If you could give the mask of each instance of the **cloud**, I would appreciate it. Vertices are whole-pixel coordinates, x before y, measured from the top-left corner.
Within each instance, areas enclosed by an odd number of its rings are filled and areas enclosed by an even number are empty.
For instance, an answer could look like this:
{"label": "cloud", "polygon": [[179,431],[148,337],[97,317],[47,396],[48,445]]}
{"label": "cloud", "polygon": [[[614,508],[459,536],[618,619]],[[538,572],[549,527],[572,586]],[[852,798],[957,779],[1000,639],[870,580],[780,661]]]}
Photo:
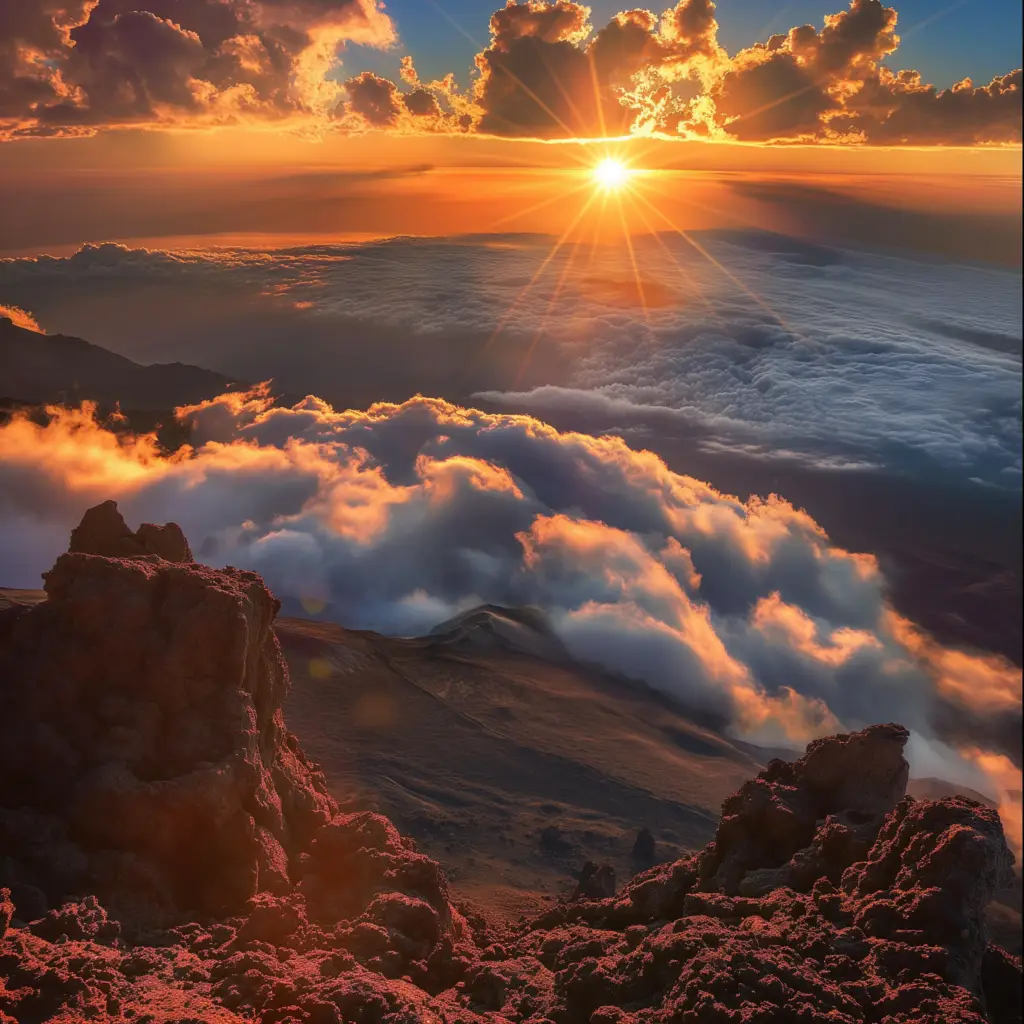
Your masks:
{"label": "cloud", "polygon": [[472,129],[477,132],[507,137],[553,138],[617,136],[660,127],[670,113],[689,109],[673,92],[674,84],[707,79],[709,67],[725,57],[717,42],[717,25],[711,0],[681,0],[660,17],[640,8],[619,13],[595,33],[591,27],[589,8],[569,0],[529,0],[522,4],[510,3],[490,17],[490,42],[474,59],[479,74],[473,88]]}
{"label": "cloud", "polygon": [[[413,132],[438,132],[460,130],[466,123],[457,111],[453,113],[451,107],[456,106],[454,86],[450,83],[434,83],[424,86],[420,81],[410,58],[405,58],[405,79],[413,89],[403,92],[391,81],[366,71],[345,81],[344,86],[348,98],[341,123],[350,130],[385,128]],[[449,109],[442,108],[442,100]]]}
{"label": "cloud", "polygon": [[337,64],[337,50],[348,41],[383,47],[395,41],[393,25],[374,0],[295,0],[144,0],[81,0],[72,4],[40,0],[0,0],[0,134],[9,137],[88,133],[107,126],[205,126],[254,121],[321,122],[339,105],[342,89],[327,76]]}
{"label": "cloud", "polygon": [[[642,8],[621,12],[595,32],[588,7],[570,0],[511,0],[490,19],[490,41],[474,58],[478,74],[469,97],[460,97],[464,116],[458,128],[496,136],[552,139],[591,138],[634,134],[765,142],[785,141],[933,145],[1017,144],[1021,141],[1021,71],[1016,69],[977,87],[968,78],[943,91],[923,81],[916,70],[892,71],[884,62],[898,49],[897,11],[876,0],[851,0],[848,9],[825,16],[822,26],[800,25],[729,56],[719,43],[715,4],[709,0],[682,0],[659,15]],[[409,123],[395,118],[377,127],[407,128]],[[348,105],[356,110],[359,96],[353,93]]]}
{"label": "cloud", "polygon": [[704,113],[709,131],[721,127],[729,136],[744,140],[826,140],[888,144],[967,145],[990,142],[1021,142],[1021,71],[996,77],[988,86],[977,88],[967,79],[943,91],[923,82],[917,71],[892,71],[882,63],[899,45],[896,10],[876,0],[851,0],[849,9],[826,17],[821,31],[805,24],[738,53],[709,91],[712,104]]}
{"label": "cloud", "polygon": [[259,122],[322,130],[466,133],[548,139],[636,134],[683,138],[933,145],[968,145],[1021,142],[1021,70],[1014,70],[977,86],[969,78],[941,91],[912,70],[891,70],[886,63],[898,46],[897,11],[876,0],[851,0],[848,9],[826,16],[820,29],[806,24],[729,55],[718,42],[717,11],[713,0],[681,0],[659,14],[645,9],[625,10],[595,29],[589,8],[572,0],[511,0],[490,16],[488,43],[474,57],[474,77],[468,89],[458,87],[454,73],[423,83],[406,55],[396,83],[367,70],[337,81],[337,52],[347,41],[388,48],[398,41],[397,28],[375,0],[0,0],[0,133],[7,137],[90,133],[111,125],[198,126]]}
{"label": "cloud", "polygon": [[[621,439],[560,432],[530,416],[492,415],[431,398],[339,412],[312,396],[291,407],[275,406],[266,387],[178,410],[179,419],[192,426],[194,446],[164,457],[151,437],[108,433],[89,410],[55,411],[45,427],[18,416],[0,428],[0,573],[8,585],[32,585],[86,505],[115,496],[131,521],[176,519],[183,526],[200,558],[258,569],[293,613],[316,608],[349,626],[402,634],[423,632],[448,615],[482,601],[542,607],[573,654],[649,684],[746,738],[784,744],[878,720],[899,719],[913,729],[923,743],[965,750],[946,769],[981,788],[1009,762],[1019,767],[1021,672],[1000,658],[944,648],[893,612],[875,559],[838,548],[811,517],[777,497],[740,501],[697,479],[672,472],[653,453],[631,450]],[[945,724],[966,714],[975,725],[968,742]],[[1016,739],[999,725],[1008,719],[1017,727]]]}
{"label": "cloud", "polygon": [[16,306],[10,305],[0,305],[0,317],[8,319],[16,326],[39,333],[45,333],[32,315],[32,314]]}
{"label": "cloud", "polygon": [[549,251],[546,239],[505,237],[516,246],[497,248],[484,239],[395,240],[364,245],[310,246],[273,252],[193,250],[168,253],[110,245],[85,247],[70,257],[0,261],[0,300],[30,310],[48,330],[78,331],[141,362],[173,359],[204,365],[241,380],[273,379],[285,393],[318,391],[331,401],[348,405],[427,392],[481,400],[541,415],[597,416],[605,426],[644,427],[663,434],[685,434],[700,451],[845,472],[875,471],[909,479],[1019,494],[1021,479],[1021,389],[1019,273],[830,248],[759,232],[708,232],[693,237],[714,262],[680,238],[637,238],[633,249],[642,279],[678,298],[645,312],[638,302],[593,280],[635,280],[628,252],[607,248],[573,266],[559,253],[540,276],[527,301],[514,302]]}

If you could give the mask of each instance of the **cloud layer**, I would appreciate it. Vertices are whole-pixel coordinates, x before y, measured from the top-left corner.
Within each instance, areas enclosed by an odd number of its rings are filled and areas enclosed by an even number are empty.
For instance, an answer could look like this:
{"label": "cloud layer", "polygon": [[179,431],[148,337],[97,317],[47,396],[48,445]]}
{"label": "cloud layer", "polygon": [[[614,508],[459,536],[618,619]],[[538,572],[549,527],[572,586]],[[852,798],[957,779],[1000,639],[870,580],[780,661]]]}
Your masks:
{"label": "cloud layer", "polygon": [[0,0],[0,125],[7,136],[77,133],[123,124],[170,125],[274,121],[358,131],[374,128],[408,132],[479,133],[504,137],[561,138],[638,134],[683,138],[933,145],[1021,142],[1021,70],[1012,70],[982,85],[967,79],[940,91],[911,70],[892,71],[885,62],[899,46],[896,10],[876,0],[854,0],[819,26],[801,25],[731,55],[718,43],[717,11],[713,0],[682,0],[659,14],[642,8],[623,11],[595,30],[588,7],[570,0],[512,0],[491,15],[489,42],[477,55],[469,88],[459,89],[454,73],[436,81],[421,82],[411,57],[403,58],[398,83],[365,71],[337,83],[337,49],[348,41],[387,47],[397,42],[396,26],[373,0]]}
{"label": "cloud layer", "polygon": [[0,300],[29,310],[49,329],[75,330],[142,362],[175,359],[205,365],[246,381],[273,377],[286,392],[318,391],[331,401],[349,404],[426,392],[461,399],[474,387],[492,403],[540,414],[591,413],[624,428],[645,424],[685,433],[706,451],[725,451],[840,470],[866,469],[1012,493],[1021,487],[1021,326],[1019,273],[823,247],[759,232],[710,232],[692,236],[696,245],[672,235],[635,240],[639,286],[628,250],[610,247],[589,254],[564,248],[537,274],[549,251],[549,239],[505,236],[473,240],[402,240],[351,246],[312,246],[275,252],[158,252],[111,245],[86,247],[72,257],[0,261]]}
{"label": "cloud layer", "polygon": [[914,729],[917,772],[957,777],[991,791],[1005,787],[1006,764],[1019,766],[1020,672],[1000,658],[944,649],[891,609],[875,559],[839,549],[808,515],[776,497],[741,502],[693,478],[671,472],[655,455],[630,449],[621,439],[559,432],[532,417],[491,415],[430,398],[339,413],[315,397],[282,409],[260,388],[178,411],[193,428],[196,447],[165,458],[149,437],[116,436],[95,422],[89,410],[58,412],[46,427],[18,417],[0,429],[0,578],[10,585],[30,585],[64,545],[68,530],[88,504],[115,496],[131,521],[174,519],[183,525],[201,559],[258,569],[292,612],[324,613],[350,626],[401,634],[421,633],[458,610],[483,602],[541,606],[572,653],[660,689],[691,708],[713,715],[735,734],[763,742],[799,743],[816,735],[893,718]]}

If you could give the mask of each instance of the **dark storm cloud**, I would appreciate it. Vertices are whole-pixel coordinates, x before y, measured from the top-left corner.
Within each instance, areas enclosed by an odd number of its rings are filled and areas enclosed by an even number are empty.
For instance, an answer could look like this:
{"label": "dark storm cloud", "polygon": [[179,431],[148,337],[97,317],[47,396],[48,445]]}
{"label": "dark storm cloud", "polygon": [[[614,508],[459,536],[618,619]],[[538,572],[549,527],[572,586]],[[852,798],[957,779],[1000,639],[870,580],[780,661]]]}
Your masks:
{"label": "dark storm cloud", "polygon": [[111,125],[207,125],[252,120],[289,120],[330,115],[340,99],[340,87],[325,78],[336,63],[336,50],[347,40],[383,46],[393,40],[392,24],[372,0],[306,0],[284,3],[271,0],[85,0],[75,4],[35,0],[0,0],[0,129],[8,136],[71,133]]}

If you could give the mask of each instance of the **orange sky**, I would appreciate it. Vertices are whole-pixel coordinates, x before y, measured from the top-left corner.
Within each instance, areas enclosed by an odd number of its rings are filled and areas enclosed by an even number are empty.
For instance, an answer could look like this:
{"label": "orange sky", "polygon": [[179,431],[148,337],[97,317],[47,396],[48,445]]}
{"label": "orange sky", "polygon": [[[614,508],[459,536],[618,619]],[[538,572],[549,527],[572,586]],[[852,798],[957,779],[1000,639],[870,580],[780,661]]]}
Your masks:
{"label": "orange sky", "polygon": [[[592,166],[609,153],[640,170],[631,183],[643,201],[622,204],[630,231],[756,226],[776,230],[801,230],[799,221],[817,217],[814,205],[783,201],[796,187],[827,196],[852,196],[875,207],[994,216],[1020,213],[1020,150],[996,148],[936,150],[743,145],[639,140],[625,143],[561,144],[450,137],[399,137],[378,133],[316,141],[270,131],[227,130],[218,132],[115,132],[78,140],[33,140],[5,148],[0,186],[20,195],[0,231],[0,251],[10,254],[69,251],[85,240],[153,241],[172,238],[178,246],[200,238],[225,244],[286,243],[288,237],[345,239],[398,234],[447,235],[474,232],[565,232],[594,196]],[[595,201],[576,224],[572,237],[621,235],[622,221],[617,202]]]}

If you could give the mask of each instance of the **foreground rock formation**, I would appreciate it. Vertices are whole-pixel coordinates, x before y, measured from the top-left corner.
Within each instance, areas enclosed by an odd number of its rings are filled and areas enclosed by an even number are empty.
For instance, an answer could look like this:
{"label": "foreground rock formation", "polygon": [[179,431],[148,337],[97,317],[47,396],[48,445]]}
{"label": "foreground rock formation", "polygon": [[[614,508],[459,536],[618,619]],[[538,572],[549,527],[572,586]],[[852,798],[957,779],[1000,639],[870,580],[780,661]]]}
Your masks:
{"label": "foreground rock formation", "polygon": [[995,810],[961,798],[916,802],[906,796],[905,730],[892,724],[818,741],[793,765],[776,760],[725,803],[715,840],[694,857],[648,869],[619,889],[596,864],[571,897],[537,920],[499,931],[453,907],[443,872],[379,814],[340,814],[317,767],[306,760],[280,714],[289,679],[271,626],[279,605],[254,573],[196,565],[177,526],[129,529],[109,502],[90,511],[46,579],[47,602],[0,611],[0,1024],[54,1021],[259,1021],[269,1024],[532,1022],[538,1024],[789,1022],[1002,1024],[1020,1020],[1020,962],[986,941],[984,907],[1013,864]]}

